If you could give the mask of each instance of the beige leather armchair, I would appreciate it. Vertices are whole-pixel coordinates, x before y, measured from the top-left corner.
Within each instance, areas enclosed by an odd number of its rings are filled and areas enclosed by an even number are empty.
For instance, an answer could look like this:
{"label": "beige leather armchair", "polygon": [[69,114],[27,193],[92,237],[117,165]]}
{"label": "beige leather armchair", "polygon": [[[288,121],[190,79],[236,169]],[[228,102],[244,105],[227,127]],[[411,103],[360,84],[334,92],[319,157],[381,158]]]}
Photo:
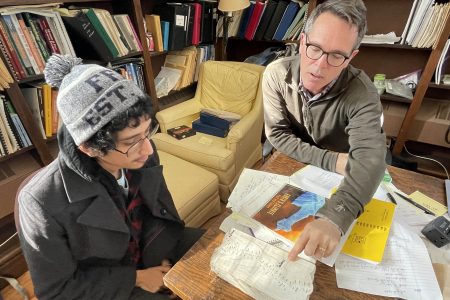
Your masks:
{"label": "beige leather armchair", "polygon": [[[174,155],[204,168],[216,174],[219,179],[219,194],[222,201],[226,202],[241,172],[244,167],[252,167],[262,156],[261,143],[261,137],[263,125],[263,116],[261,83],[264,67],[258,65],[236,62],[209,61],[201,64],[198,83],[195,97],[182,103],[161,111],[155,115],[161,126],[161,133],[155,135],[153,139],[158,149]],[[212,108],[235,113],[241,115],[241,120],[231,128],[226,138],[221,138],[209,135],[198,133],[194,136],[178,140],[166,133],[168,129],[181,125],[192,126],[192,121],[197,119],[202,108]]]}

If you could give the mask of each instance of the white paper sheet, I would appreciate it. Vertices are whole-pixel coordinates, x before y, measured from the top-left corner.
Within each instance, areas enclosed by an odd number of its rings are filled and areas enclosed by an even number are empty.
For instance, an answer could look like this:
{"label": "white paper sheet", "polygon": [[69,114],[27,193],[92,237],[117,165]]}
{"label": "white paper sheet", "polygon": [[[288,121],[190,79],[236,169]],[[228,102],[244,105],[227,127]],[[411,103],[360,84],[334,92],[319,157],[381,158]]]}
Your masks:
{"label": "white paper sheet", "polygon": [[240,212],[244,209],[245,214],[250,216],[255,213],[270,200],[272,196],[276,194],[285,184],[289,183],[289,177],[281,175],[260,171],[249,169],[244,169],[241,174],[237,183],[233,191],[229,197],[227,207],[236,212]]}
{"label": "white paper sheet", "polygon": [[313,290],[313,283],[315,271],[315,262],[302,259],[293,262],[287,261],[287,252],[265,243],[255,238],[245,234],[237,230],[231,230],[225,237],[223,242],[220,247],[215,250],[211,259],[211,270],[222,278],[256,299],[278,299],[282,300],[289,299],[308,299]]}
{"label": "white paper sheet", "polygon": [[294,173],[290,178],[291,184],[296,184],[301,188],[306,190],[328,198],[333,189],[338,187],[344,177],[342,175],[324,170],[320,168],[310,165],[309,165]]}
{"label": "white paper sheet", "polygon": [[336,274],[338,287],[361,292],[391,297],[398,297],[411,300],[419,299],[424,300],[437,300],[442,298],[438,283],[426,248],[421,238],[407,229],[399,223],[394,223],[391,229],[390,235],[382,262],[377,265],[370,264],[354,258],[344,255],[340,255],[336,262]]}

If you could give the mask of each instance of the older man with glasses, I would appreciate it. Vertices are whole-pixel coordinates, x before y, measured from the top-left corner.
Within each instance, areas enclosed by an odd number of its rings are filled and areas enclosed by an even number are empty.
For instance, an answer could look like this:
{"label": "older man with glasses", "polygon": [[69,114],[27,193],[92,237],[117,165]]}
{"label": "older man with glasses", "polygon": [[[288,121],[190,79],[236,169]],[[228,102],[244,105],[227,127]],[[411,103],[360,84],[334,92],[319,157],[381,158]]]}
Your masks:
{"label": "older man with glasses", "polygon": [[300,57],[287,57],[274,62],[268,66],[264,74],[263,87],[265,130],[267,138],[276,149],[299,161],[317,166],[344,175],[344,179],[336,192],[317,213],[316,219],[307,226],[290,253],[289,258],[294,259],[303,249],[307,255],[318,257],[328,257],[335,249],[341,237],[348,229],[353,220],[363,212],[365,206],[372,197],[384,173],[386,149],[385,138],[381,125],[382,106],[376,89],[368,76],[362,71],[350,65],[351,60],[359,52],[358,48],[366,31],[366,9],[362,0],[329,0],[317,6],[308,19],[300,39]]}

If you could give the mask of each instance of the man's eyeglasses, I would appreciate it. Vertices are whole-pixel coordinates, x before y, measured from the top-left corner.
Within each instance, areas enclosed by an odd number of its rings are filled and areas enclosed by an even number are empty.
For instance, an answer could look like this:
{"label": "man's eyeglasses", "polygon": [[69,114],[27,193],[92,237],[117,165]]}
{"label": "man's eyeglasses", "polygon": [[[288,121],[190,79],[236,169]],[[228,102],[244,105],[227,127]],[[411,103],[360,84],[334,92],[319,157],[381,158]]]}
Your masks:
{"label": "man's eyeglasses", "polygon": [[145,141],[147,139],[149,140],[155,135],[159,128],[159,124],[156,124],[156,126],[152,128],[151,124],[148,129],[147,128],[145,137],[140,139],[131,145],[126,152],[121,151],[116,148],[112,149],[118,152],[127,156],[128,158],[128,154],[131,153],[137,152]]}
{"label": "man's eyeglasses", "polygon": [[[316,60],[320,59],[323,55],[327,55],[327,63],[332,66],[337,67],[341,66],[346,60],[351,58],[340,53],[332,52],[326,52],[318,46],[306,42],[306,56],[312,60]],[[307,42],[308,38],[308,37],[305,35]]]}

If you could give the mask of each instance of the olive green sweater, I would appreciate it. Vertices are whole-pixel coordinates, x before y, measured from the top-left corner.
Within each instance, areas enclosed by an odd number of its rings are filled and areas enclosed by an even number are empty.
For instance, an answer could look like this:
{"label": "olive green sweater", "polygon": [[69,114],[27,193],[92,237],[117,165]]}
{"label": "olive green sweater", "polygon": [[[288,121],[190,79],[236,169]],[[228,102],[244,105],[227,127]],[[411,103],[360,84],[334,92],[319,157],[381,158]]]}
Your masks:
{"label": "olive green sweater", "polygon": [[385,136],[381,127],[382,108],[376,88],[364,72],[349,65],[340,75],[328,93],[316,100],[307,103],[299,89],[300,75],[299,56],[282,58],[272,63],[266,68],[263,79],[263,92],[265,127],[266,136],[276,149],[301,162],[314,165],[334,172],[339,151],[349,154],[345,177],[337,191],[319,211],[317,215],[326,217],[340,227],[341,231],[345,233],[353,220],[360,215],[378,187],[384,172],[386,151]]}

